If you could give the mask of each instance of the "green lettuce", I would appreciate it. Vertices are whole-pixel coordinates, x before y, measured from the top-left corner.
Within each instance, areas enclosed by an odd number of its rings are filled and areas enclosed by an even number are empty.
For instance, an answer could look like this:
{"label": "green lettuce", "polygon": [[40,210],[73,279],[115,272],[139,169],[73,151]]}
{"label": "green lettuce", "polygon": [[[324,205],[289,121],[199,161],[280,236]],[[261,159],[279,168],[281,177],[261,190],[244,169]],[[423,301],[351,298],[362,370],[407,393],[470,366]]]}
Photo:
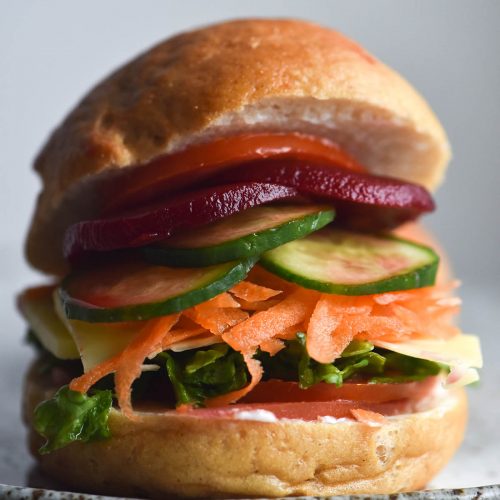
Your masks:
{"label": "green lettuce", "polygon": [[334,363],[322,364],[310,358],[306,348],[306,334],[298,333],[295,340],[287,341],[286,347],[273,356],[259,351],[257,357],[263,365],[266,380],[271,378],[292,381],[298,381],[301,388],[306,389],[320,382],[324,382],[341,386],[344,381],[358,373],[366,375],[383,375],[385,361],[384,357],[373,351],[374,347],[370,342],[354,341],[344,350],[341,356]]}
{"label": "green lettuce", "polygon": [[193,404],[197,406],[203,405],[206,399],[237,390],[245,386],[249,379],[247,368],[242,355],[232,349],[226,344],[217,344],[210,347],[176,353],[171,351],[161,353],[158,357],[163,358],[166,363],[167,374],[173,387],[178,404]]}
{"label": "green lettuce", "polygon": [[439,363],[423,359],[415,358],[391,351],[379,349],[379,352],[385,357],[384,372],[382,375],[371,378],[370,382],[375,383],[401,383],[413,381],[420,381],[430,376],[434,376],[444,372],[449,374],[449,367]]}
{"label": "green lettuce", "polygon": [[[306,334],[298,333],[295,340],[285,341],[285,347],[274,356],[258,351],[254,357],[262,364],[264,371],[264,380],[275,379],[290,381],[298,381],[301,388],[306,389],[320,382],[341,386],[348,379],[359,377],[370,383],[404,382],[418,380],[440,373],[448,368],[435,362],[410,357],[390,351],[375,348],[369,341],[353,341],[333,363],[321,364],[309,357],[306,347]],[[150,387],[167,376],[175,394],[176,403],[203,406],[207,399],[237,390],[248,384],[250,377],[242,355],[226,344],[222,343],[207,347],[180,352],[165,351],[154,358],[151,363],[164,364],[166,371],[148,372],[141,377],[142,387],[134,384],[134,398],[140,397],[146,387]],[[53,398],[40,404],[35,411],[35,428],[46,440],[39,453],[48,453],[76,441],[85,442],[109,437],[108,417],[112,404],[112,390],[96,390],[90,395],[83,395],[63,386]]]}
{"label": "green lettuce", "polygon": [[110,432],[108,424],[108,418],[112,403],[112,392],[108,390],[104,391],[97,391],[91,396],[86,395],[70,390],[68,386],[63,386],[57,392],[54,397],[39,404],[36,408],[34,414],[34,426],[37,432],[47,439],[46,443],[38,450],[42,455],[63,447],[75,441],[86,442],[110,437]]}

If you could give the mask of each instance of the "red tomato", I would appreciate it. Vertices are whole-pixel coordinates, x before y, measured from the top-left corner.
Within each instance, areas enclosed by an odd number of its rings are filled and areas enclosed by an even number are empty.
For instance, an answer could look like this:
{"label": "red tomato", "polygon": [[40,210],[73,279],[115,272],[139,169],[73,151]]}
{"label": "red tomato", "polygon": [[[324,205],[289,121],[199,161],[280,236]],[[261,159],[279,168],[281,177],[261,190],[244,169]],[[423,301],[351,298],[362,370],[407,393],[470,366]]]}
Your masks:
{"label": "red tomato", "polygon": [[420,400],[429,394],[439,381],[437,377],[429,377],[423,381],[417,382],[386,384],[346,383],[340,388],[324,383],[320,383],[307,390],[301,390],[296,382],[286,382],[274,380],[259,383],[254,390],[237,404],[214,408],[184,409],[182,414],[202,418],[234,418],[237,413],[260,410],[265,410],[273,413],[276,418],[297,419],[312,421],[324,416],[354,419],[351,410],[361,409],[387,416],[416,412],[417,405]]}
{"label": "red tomato", "polygon": [[438,381],[438,377],[429,377],[422,381],[401,383],[383,383],[371,384],[365,383],[345,382],[341,387],[337,387],[333,384],[319,383],[305,390],[300,388],[297,382],[287,382],[276,380],[261,382],[240,402],[245,403],[315,402],[338,400],[348,400],[378,403],[406,399],[419,399],[426,396],[435,386]]}
{"label": "red tomato", "polygon": [[277,419],[298,419],[308,421],[313,421],[325,416],[337,418],[354,418],[350,410],[361,409],[387,416],[411,413],[415,408],[414,401],[406,399],[382,403],[372,403],[348,400],[341,400],[314,402],[259,403],[247,404],[236,404],[223,407],[210,408],[190,409],[182,412],[182,414],[201,418],[235,418],[239,412],[253,412],[257,410],[265,410],[273,413]]}
{"label": "red tomato", "polygon": [[322,161],[351,170],[362,172],[366,171],[335,144],[325,139],[298,133],[253,133],[243,135],[221,138],[214,141],[193,146],[181,152],[162,156],[139,168],[132,168],[125,174],[117,178],[113,178],[108,185],[104,187],[103,197],[107,202],[102,209],[102,215],[117,213],[124,209],[147,201],[159,194],[192,183],[194,177],[198,181],[227,166],[232,166],[248,161],[269,158],[292,158],[300,160]]}

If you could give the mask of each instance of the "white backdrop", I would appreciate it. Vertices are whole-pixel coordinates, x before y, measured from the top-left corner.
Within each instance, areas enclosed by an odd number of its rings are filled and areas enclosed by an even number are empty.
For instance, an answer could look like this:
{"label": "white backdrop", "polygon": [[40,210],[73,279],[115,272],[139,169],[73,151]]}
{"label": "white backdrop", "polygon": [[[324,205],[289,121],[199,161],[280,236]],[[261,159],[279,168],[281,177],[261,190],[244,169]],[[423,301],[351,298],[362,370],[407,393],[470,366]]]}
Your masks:
{"label": "white backdrop", "polygon": [[[132,0],[24,1],[0,0],[0,306],[3,329],[0,339],[0,365],[6,375],[0,378],[0,396],[19,389],[19,374],[28,351],[19,343],[24,328],[13,307],[13,293],[38,278],[23,261],[21,250],[39,182],[30,169],[32,159],[50,131],[91,85],[129,58],[172,33],[217,20],[247,16],[303,17],[334,27],[360,42],[378,57],[401,72],[427,97],[448,131],[455,155],[446,182],[437,194],[438,211],[428,219],[428,225],[438,233],[454,262],[456,274],[464,280],[463,295],[466,300],[463,322],[466,329],[483,333],[488,359],[495,363],[497,343],[500,268],[500,165],[499,154],[500,132],[500,0],[486,0],[254,0],[250,2],[218,0],[202,1]],[[17,443],[22,431],[17,427],[1,443],[0,452]],[[496,388],[485,380],[480,397],[496,398]],[[17,419],[18,407],[13,404],[5,406],[3,420]],[[492,482],[491,477],[484,472],[481,481]],[[470,453],[463,453],[462,459],[474,460]],[[473,484],[475,479],[466,475],[461,478]],[[488,424],[477,420],[486,432]],[[470,437],[470,447],[478,444]],[[447,482],[454,482],[451,472]]]}

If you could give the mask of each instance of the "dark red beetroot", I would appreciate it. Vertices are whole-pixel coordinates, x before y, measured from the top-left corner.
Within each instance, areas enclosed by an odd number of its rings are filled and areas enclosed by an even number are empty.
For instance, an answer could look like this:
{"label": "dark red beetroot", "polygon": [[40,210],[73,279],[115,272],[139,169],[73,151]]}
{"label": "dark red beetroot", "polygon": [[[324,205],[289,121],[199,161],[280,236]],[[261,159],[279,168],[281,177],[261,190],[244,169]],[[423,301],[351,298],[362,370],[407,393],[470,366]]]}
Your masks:
{"label": "dark red beetroot", "polygon": [[354,171],[335,166],[298,160],[269,159],[253,162],[249,162],[245,165],[219,174],[213,182],[219,184],[231,182],[269,182],[296,188],[302,194],[321,200],[332,202],[337,211],[336,224],[341,224],[355,230],[368,231],[375,231],[391,229],[416,218],[422,214],[433,211],[435,206],[431,195],[424,187],[391,178]]}
{"label": "dark red beetroot", "polygon": [[244,210],[270,202],[295,197],[298,193],[294,188],[265,183],[244,182],[224,186],[207,188],[181,195],[168,201],[157,202],[133,211],[114,217],[80,222],[69,227],[64,238],[63,249],[65,257],[75,264],[84,253],[94,251],[106,251],[124,248],[140,247],[168,237],[176,232],[192,229]]}

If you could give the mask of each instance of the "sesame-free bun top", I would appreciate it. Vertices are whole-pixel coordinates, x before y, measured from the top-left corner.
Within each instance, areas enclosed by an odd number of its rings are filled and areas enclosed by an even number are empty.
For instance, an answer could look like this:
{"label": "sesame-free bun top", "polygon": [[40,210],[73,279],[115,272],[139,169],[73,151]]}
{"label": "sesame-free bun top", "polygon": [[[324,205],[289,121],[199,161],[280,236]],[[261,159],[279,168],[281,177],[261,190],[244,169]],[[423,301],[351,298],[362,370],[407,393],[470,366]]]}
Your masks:
{"label": "sesame-free bun top", "polygon": [[118,70],[92,90],[53,133],[35,161],[35,168],[43,178],[43,189],[39,197],[27,242],[27,256],[32,265],[46,272],[60,274],[67,270],[62,255],[62,235],[69,224],[97,216],[100,204],[98,189],[101,181],[127,168],[138,168],[157,156],[184,149],[195,143],[205,142],[218,137],[254,131],[281,131],[300,132],[328,138],[336,142],[372,172],[416,182],[431,189],[438,185],[451,154],[445,132],[424,99],[400,76],[372,56],[357,44],[335,31],[307,22],[296,20],[249,19],[226,22],[178,35],[159,44]]}

